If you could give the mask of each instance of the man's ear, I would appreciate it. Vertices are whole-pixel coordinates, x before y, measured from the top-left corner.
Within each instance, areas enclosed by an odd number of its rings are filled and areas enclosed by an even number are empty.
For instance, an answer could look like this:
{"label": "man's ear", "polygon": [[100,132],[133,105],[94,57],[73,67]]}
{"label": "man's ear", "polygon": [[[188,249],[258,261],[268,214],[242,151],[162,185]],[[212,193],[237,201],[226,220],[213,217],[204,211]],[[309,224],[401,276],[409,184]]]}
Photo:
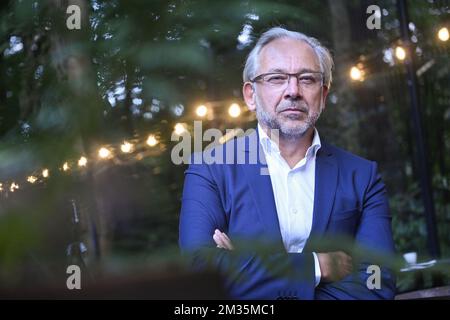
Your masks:
{"label": "man's ear", "polygon": [[243,96],[247,106],[250,111],[255,111],[256,109],[255,97],[255,93],[253,85],[251,82],[245,82],[243,85]]}

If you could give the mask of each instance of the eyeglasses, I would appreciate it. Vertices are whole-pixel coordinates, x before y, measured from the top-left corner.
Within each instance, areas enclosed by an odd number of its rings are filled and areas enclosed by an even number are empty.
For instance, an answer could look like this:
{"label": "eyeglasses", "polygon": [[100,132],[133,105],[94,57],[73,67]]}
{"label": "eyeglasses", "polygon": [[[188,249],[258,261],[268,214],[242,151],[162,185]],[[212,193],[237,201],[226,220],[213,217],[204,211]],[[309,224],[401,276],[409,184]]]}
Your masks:
{"label": "eyeglasses", "polygon": [[323,74],[320,72],[312,72],[290,73],[274,73],[267,73],[261,74],[250,80],[250,82],[261,82],[271,87],[278,89],[285,89],[290,81],[290,77],[293,76],[297,78],[298,85],[304,89],[317,89],[323,85]]}

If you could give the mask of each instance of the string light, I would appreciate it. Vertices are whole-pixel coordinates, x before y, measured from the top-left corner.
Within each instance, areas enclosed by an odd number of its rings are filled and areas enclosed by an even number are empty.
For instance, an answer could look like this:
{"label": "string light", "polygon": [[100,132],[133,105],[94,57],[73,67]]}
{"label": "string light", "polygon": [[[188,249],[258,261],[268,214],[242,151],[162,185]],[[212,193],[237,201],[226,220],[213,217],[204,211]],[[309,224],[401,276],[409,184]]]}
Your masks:
{"label": "string light", "polygon": [[[111,150],[105,147],[103,147],[98,150],[98,156],[103,159],[111,158],[113,154]],[[129,142],[125,141],[121,145],[121,151],[125,153],[132,153],[135,149],[135,145]],[[155,135],[152,134],[147,137],[146,144],[152,147],[158,144],[159,142]],[[87,157],[81,156],[77,162],[79,167],[86,167],[88,162]],[[19,184],[15,182],[5,186],[12,192],[14,192],[19,189]],[[181,133],[185,132],[186,130],[185,124],[178,123],[175,127],[176,132]],[[26,177],[26,181],[31,184],[34,184],[39,181],[38,177],[31,175]],[[41,171],[42,178],[49,178],[50,174],[50,169],[46,168]],[[64,171],[68,171],[71,169],[69,164],[66,160],[63,164],[61,169]],[[4,184],[0,182],[0,192],[3,192],[5,187]],[[140,158],[142,159],[144,155],[139,154]]]}
{"label": "string light", "polygon": [[86,157],[82,156],[78,161],[78,166],[81,167],[85,167],[87,165],[87,161],[88,162]]}
{"label": "string light", "polygon": [[149,135],[146,141],[146,144],[150,146],[151,147],[152,147],[159,143],[158,142],[155,136],[153,135]]}
{"label": "string light", "polygon": [[121,146],[121,151],[124,153],[131,153],[134,149],[134,145],[130,143],[125,141]]}
{"label": "string light", "polygon": [[103,147],[101,148],[100,148],[98,152],[98,156],[102,159],[106,159],[110,157],[111,157],[111,152],[108,148],[104,147]]}
{"label": "string light", "polygon": [[397,46],[395,49],[395,55],[399,61],[400,60],[403,61],[406,57],[406,52],[404,48],[400,46]]}
{"label": "string light", "polygon": [[355,81],[361,81],[361,82],[365,80],[365,75],[364,66],[362,63],[358,63],[358,64],[352,67],[351,68],[349,74],[351,79]]}
{"label": "string light", "polygon": [[[102,147],[98,151],[98,158],[104,159],[113,157],[113,152],[114,148]],[[136,144],[125,141],[120,146],[120,150],[124,153],[130,153],[134,152],[136,148]],[[14,192],[19,189],[19,183],[14,182],[5,184],[0,183],[0,192],[4,191],[4,189]],[[237,117],[241,114],[241,108],[237,103],[233,103],[228,110],[230,116]],[[174,127],[174,131],[176,134],[181,135],[187,132],[187,123],[176,123]],[[153,134],[149,134],[145,142],[148,146],[153,147],[160,143],[159,139]],[[81,156],[77,161],[78,167],[86,167],[89,159],[85,156]],[[38,176],[30,175],[25,178],[28,183],[33,184],[41,182]],[[198,109],[197,115],[204,116],[208,114],[209,110],[206,106],[202,105]],[[69,161],[65,161],[59,169],[66,172],[72,169]],[[40,175],[44,178],[50,178],[50,168],[43,168]],[[136,155],[136,159],[141,159],[145,156],[142,152]]]}
{"label": "string light", "polygon": [[360,80],[362,76],[361,73],[361,72],[357,67],[353,66],[350,71],[350,77],[354,80]]}
{"label": "string light", "polygon": [[185,126],[181,123],[178,123],[174,126],[174,130],[175,134],[180,135],[182,135],[185,131],[186,133],[186,129]]}
{"label": "string light", "polygon": [[[365,69],[363,63],[359,63],[356,65],[351,67],[349,74],[351,79],[355,81],[364,81],[365,75]],[[241,107],[236,103],[232,103],[227,110],[230,117],[235,118],[239,117],[241,114]],[[437,38],[444,43],[450,39],[449,31],[447,27],[441,27],[437,33]],[[198,105],[195,110],[197,117],[204,117],[209,114],[212,115],[213,111],[208,109],[205,105]],[[405,60],[407,56],[406,50],[400,45],[397,45],[394,50],[395,57],[401,61]],[[113,157],[113,153],[110,149],[103,147],[98,150],[98,158],[105,159]],[[135,149],[135,145],[126,141],[124,141],[120,146],[120,150],[124,153],[132,153]],[[187,131],[187,127],[186,124],[180,123],[176,123],[174,127],[174,134],[181,135]],[[159,142],[155,135],[151,134],[146,138],[146,144],[151,147],[156,146]],[[87,167],[88,158],[81,156],[78,161],[78,167]],[[31,175],[26,178],[26,181],[32,184],[36,183],[39,179],[35,175]],[[9,190],[13,192],[19,188],[19,184],[13,181],[9,186]],[[223,143],[235,135],[233,132],[220,139],[220,143]],[[62,167],[62,171],[68,171],[71,169],[68,162],[65,162]],[[42,169],[42,177],[47,178],[49,177],[49,169]],[[0,182],[0,192],[5,189],[8,190],[8,184],[4,185]],[[140,153],[135,158],[142,158],[144,154]],[[392,46],[389,50],[392,58]],[[400,44],[401,42],[396,43]]]}
{"label": "string light", "polygon": [[15,190],[19,189],[19,185],[14,182],[12,182],[10,186],[10,192],[14,192]]}
{"label": "string light", "polygon": [[27,177],[27,181],[32,184],[34,184],[37,180],[37,178],[36,177],[31,175],[32,176],[29,176]]}
{"label": "string light", "polygon": [[206,115],[208,111],[207,107],[203,105],[201,105],[196,108],[196,112],[197,116],[202,117],[206,116]]}
{"label": "string light", "polygon": [[62,169],[63,167],[63,171],[68,171],[70,168],[68,162],[66,162],[64,163]]}
{"label": "string light", "polygon": [[448,41],[450,36],[449,33],[449,31],[447,27],[442,27],[438,32],[438,36],[439,40],[443,41],[444,42]]}
{"label": "string light", "polygon": [[229,115],[234,118],[238,118],[241,113],[241,109],[240,106],[236,103],[232,103],[234,104],[231,104],[228,110]]}
{"label": "string light", "polygon": [[45,178],[48,178],[49,176],[49,170],[48,169],[44,169],[42,172],[42,176]]}

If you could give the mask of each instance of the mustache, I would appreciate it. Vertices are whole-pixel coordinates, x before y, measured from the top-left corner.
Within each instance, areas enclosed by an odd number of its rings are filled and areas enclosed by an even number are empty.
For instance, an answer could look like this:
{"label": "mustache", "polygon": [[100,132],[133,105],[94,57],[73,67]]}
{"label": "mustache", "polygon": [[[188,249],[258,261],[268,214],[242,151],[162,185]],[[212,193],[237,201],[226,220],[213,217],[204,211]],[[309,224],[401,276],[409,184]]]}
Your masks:
{"label": "mustache", "polygon": [[288,103],[281,104],[276,108],[276,112],[279,113],[287,110],[290,109],[298,110],[305,113],[308,113],[309,109],[309,108],[305,102],[292,102]]}

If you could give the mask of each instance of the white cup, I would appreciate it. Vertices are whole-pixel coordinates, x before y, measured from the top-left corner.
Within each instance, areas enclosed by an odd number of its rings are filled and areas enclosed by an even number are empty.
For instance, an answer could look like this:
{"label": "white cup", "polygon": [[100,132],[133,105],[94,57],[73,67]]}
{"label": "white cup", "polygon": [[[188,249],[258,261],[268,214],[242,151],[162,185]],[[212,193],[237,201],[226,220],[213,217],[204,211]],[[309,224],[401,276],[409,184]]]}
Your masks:
{"label": "white cup", "polygon": [[413,265],[417,263],[417,252],[409,252],[404,254],[403,255],[403,256],[408,265]]}

